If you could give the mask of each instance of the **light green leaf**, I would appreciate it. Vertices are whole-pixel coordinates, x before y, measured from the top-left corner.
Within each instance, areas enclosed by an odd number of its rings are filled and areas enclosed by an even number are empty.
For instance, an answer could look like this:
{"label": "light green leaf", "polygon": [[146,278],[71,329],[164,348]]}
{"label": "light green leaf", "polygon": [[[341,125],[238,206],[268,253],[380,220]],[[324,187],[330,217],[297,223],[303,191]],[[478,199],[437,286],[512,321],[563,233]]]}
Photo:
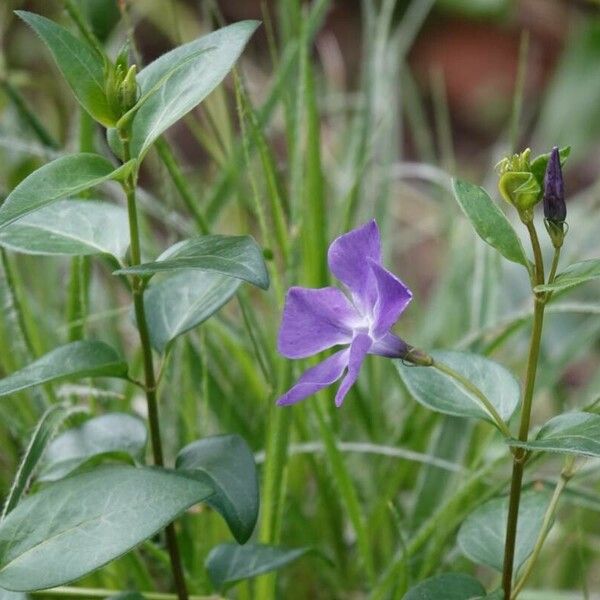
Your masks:
{"label": "light green leaf", "polygon": [[475,600],[485,597],[486,592],[485,589],[479,581],[469,575],[460,573],[448,573],[432,577],[420,583],[414,587],[404,596],[404,600],[450,600]]}
{"label": "light green leaf", "polygon": [[[445,414],[483,419],[493,422],[492,418],[482,405],[480,400],[453,378],[430,367],[418,367],[406,365],[399,361],[395,361],[399,373],[409,392],[418,402],[431,409]],[[508,421],[519,404],[520,396],[519,384],[509,371],[497,363],[476,354],[452,351],[436,351],[431,353],[435,361],[443,363],[455,370],[472,383],[486,396],[504,421]]]}
{"label": "light green leaf", "polygon": [[0,229],[32,212],[56,201],[83,191],[111,179],[119,179],[129,172],[134,164],[133,160],[116,169],[108,160],[99,155],[88,153],[68,155],[57,159],[45,165],[28,176],[12,191],[0,207]]}
{"label": "light green leaf", "polygon": [[26,600],[29,598],[25,594],[18,592],[13,592],[6,590],[0,589],[0,600]]}
{"label": "light green leaf", "polygon": [[454,178],[453,183],[454,195],[461,208],[482,240],[494,248],[508,260],[529,267],[530,263],[526,257],[522,244],[512,226],[504,214],[482,187]]}
{"label": "light green leaf", "polygon": [[129,233],[126,209],[102,202],[87,200],[62,200],[27,215],[11,224],[0,231],[0,245],[11,250],[28,254],[53,255],[80,255],[109,254],[120,260],[125,254],[129,245]]}
{"label": "light green leaf", "polygon": [[87,421],[78,427],[67,430],[53,440],[46,451],[38,479],[40,481],[54,481],[63,478],[90,460],[103,457],[120,458],[131,461],[141,459],[147,443],[147,432],[146,427],[140,419],[123,413],[111,413],[94,418]]}
{"label": "light green leaf", "polygon": [[105,600],[145,600],[145,596],[138,592],[124,592],[113,595]]}
{"label": "light green leaf", "polygon": [[555,281],[551,284],[547,284],[536,286],[535,291],[537,292],[560,291],[575,287],[600,277],[600,259],[590,259],[570,265],[556,277]]}
{"label": "light green leaf", "polygon": [[151,285],[145,293],[145,308],[152,344],[157,351],[163,352],[172,340],[200,324],[222,307],[232,296],[241,284],[241,280],[219,274],[192,270],[179,272]]}
{"label": "light green leaf", "polygon": [[[143,96],[162,80],[161,87],[148,98],[136,113],[132,124],[131,155],[142,158],[155,140],[166,130],[196,106],[218,86],[231,69],[258,25],[257,21],[241,21],[218,30],[189,43],[180,46],[163,55],[143,69],[139,74],[137,79]],[[109,137],[112,148],[118,148],[118,141],[113,130]],[[176,70],[171,76],[167,76],[172,70]],[[186,58],[195,57],[186,62]]]}
{"label": "light green leaf", "polygon": [[80,103],[91,116],[105,126],[113,126],[115,122],[115,115],[113,115],[106,97],[104,81],[104,61],[92,48],[61,26],[46,18],[36,14],[24,11],[16,11],[17,15],[23,19],[40,37],[50,50],[58,67]]}
{"label": "light green leaf", "polygon": [[127,374],[127,365],[114,349],[102,342],[96,341],[78,341],[57,348],[20,370],[0,380],[0,396],[5,396],[43,383],[65,379],[78,379],[86,377],[111,377],[124,378]]}
{"label": "light green leaf", "polygon": [[157,272],[187,269],[195,269],[213,272],[241,279],[267,290],[269,284],[269,277],[260,247],[251,236],[237,236],[207,235],[177,243],[162,254],[156,261],[115,271],[115,274],[135,274],[145,276],[150,276]]}
{"label": "light green leaf", "polygon": [[221,435],[202,439],[187,446],[180,451],[176,461],[176,469],[201,481],[207,481],[217,492],[206,502],[223,516],[239,544],[243,544],[249,539],[254,529],[258,516],[259,503],[258,478],[253,454],[244,439],[237,435]]}
{"label": "light green leaf", "polygon": [[62,423],[74,413],[83,411],[82,409],[62,404],[55,404],[47,409],[36,426],[16,474],[8,496],[5,501],[2,513],[2,519],[17,505],[28,486],[34,471],[37,467],[49,443]]}
{"label": "light green leaf", "polygon": [[594,457],[600,457],[600,415],[582,412],[560,414],[548,421],[541,429],[534,440],[526,442],[520,442],[516,440],[509,440],[510,445],[524,448],[534,451],[569,453]]}
{"label": "light green leaf", "polygon": [[[504,551],[508,511],[508,497],[501,497],[487,502],[471,513],[463,523],[458,534],[458,544],[463,554],[476,563],[489,566],[499,571],[503,569]],[[550,501],[550,495],[545,491],[529,490],[522,494],[519,510],[515,560],[515,572],[522,565],[532,552],[541,529],[545,513]]]}
{"label": "light green leaf", "polygon": [[212,582],[218,590],[237,582],[279,569],[305,555],[310,550],[306,548],[291,549],[282,547],[259,544],[247,544],[243,546],[229,543],[219,545],[212,549],[207,558],[205,564]]}
{"label": "light green leaf", "polygon": [[204,483],[163,470],[125,466],[104,466],[54,483],[20,503],[0,525],[0,586],[14,591],[31,591],[63,585],[84,576],[125,553],[155,534],[190,506],[206,499],[214,491]]}

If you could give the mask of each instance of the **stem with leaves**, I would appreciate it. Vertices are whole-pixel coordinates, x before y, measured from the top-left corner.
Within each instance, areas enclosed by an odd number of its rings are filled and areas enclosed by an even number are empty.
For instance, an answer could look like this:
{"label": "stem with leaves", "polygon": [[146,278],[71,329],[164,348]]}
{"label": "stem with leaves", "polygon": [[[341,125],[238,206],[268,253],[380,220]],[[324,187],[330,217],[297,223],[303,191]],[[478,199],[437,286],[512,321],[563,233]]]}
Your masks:
{"label": "stem with leaves", "polygon": [[[502,582],[505,600],[511,600],[515,550],[519,508],[522,488],[524,467],[527,456],[526,450],[519,448],[514,451],[513,464],[509,501]],[[534,292],[534,312],[533,323],[527,367],[521,417],[518,438],[521,442],[526,442],[529,434],[533,397],[540,349],[546,297]],[[544,284],[544,265],[539,241],[535,227],[532,222],[526,223],[531,241],[534,257],[535,265],[533,287]]]}
{"label": "stem with leaves", "polygon": [[[164,460],[160,430],[157,391],[157,381],[154,369],[152,350],[144,303],[144,281],[140,276],[134,275],[132,279],[132,291],[135,317],[138,329],[143,357],[144,373],[144,386],[147,404],[150,435],[155,466],[164,467]],[[126,195],[130,235],[130,262],[132,266],[139,265],[141,261],[141,253],[136,198],[136,189],[137,169],[134,169],[124,182],[123,187]],[[166,542],[171,563],[171,567],[177,594],[179,600],[188,600],[188,593],[175,528],[171,522],[165,529]],[[123,147],[123,162],[128,162],[131,158],[128,131],[119,131],[120,137]]]}

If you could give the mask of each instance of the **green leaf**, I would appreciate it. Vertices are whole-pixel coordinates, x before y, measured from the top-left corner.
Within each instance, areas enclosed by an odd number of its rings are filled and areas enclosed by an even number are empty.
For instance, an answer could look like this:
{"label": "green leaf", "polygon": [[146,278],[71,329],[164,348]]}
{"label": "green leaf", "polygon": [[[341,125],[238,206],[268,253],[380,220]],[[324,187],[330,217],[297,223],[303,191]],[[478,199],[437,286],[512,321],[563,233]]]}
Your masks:
{"label": "green leaf", "polygon": [[220,589],[240,581],[279,569],[305,555],[310,550],[306,548],[291,549],[282,547],[259,544],[248,544],[241,546],[231,543],[227,543],[219,545],[212,549],[207,558],[205,564],[211,580],[216,588]]}
{"label": "green leaf", "polygon": [[202,439],[187,446],[180,451],[176,461],[176,469],[201,481],[205,481],[216,490],[215,494],[206,502],[223,516],[239,544],[243,544],[249,539],[254,529],[258,516],[259,503],[258,478],[253,454],[244,439],[237,435],[221,435]]}
{"label": "green leaf", "polygon": [[512,226],[504,214],[483,188],[455,178],[453,184],[454,195],[461,208],[482,240],[494,248],[508,260],[529,267],[530,263],[526,257],[522,244]]}
{"label": "green leaf", "polygon": [[450,600],[475,600],[485,597],[486,593],[485,589],[479,581],[469,575],[460,573],[448,573],[432,577],[420,583],[414,587],[404,596],[404,600]]}
{"label": "green leaf", "polygon": [[[531,172],[532,172],[541,188],[543,189],[544,185],[544,176],[551,153],[546,153],[536,157],[531,163],[530,168]],[[566,146],[559,149],[559,153],[561,165],[564,165],[570,154],[571,150],[571,146]]]}
{"label": "green leaf", "polygon": [[105,92],[104,61],[91,47],[73,35],[68,30],[48,19],[39,15],[24,11],[16,11],[17,15],[23,19],[40,37],[50,50],[57,65],[82,107],[95,119],[107,127],[114,125],[116,116],[112,114]]}
{"label": "green leaf", "polygon": [[251,236],[237,236],[207,235],[177,243],[162,254],[156,261],[115,271],[115,274],[135,274],[145,276],[150,276],[158,272],[188,269],[199,269],[238,278],[264,289],[269,287],[269,278],[261,249]]}
{"label": "green leaf", "polygon": [[28,597],[24,594],[19,592],[13,592],[6,590],[0,589],[0,600],[27,600]]}
{"label": "green leaf", "polygon": [[535,291],[537,292],[560,291],[575,287],[600,277],[600,259],[590,259],[570,265],[556,277],[555,281],[551,284],[547,284],[536,286]]}
{"label": "green leaf", "polygon": [[129,233],[126,209],[102,202],[87,200],[62,200],[34,212],[12,223],[0,231],[0,245],[11,250],[28,254],[53,255],[80,255],[109,254],[120,260],[125,254],[129,245]]}
{"label": "green leaf", "polygon": [[113,595],[105,600],[145,600],[145,596],[138,592],[124,592]]}
{"label": "green leaf", "polygon": [[[499,571],[503,569],[504,551],[508,510],[508,497],[501,497],[487,502],[471,513],[463,523],[458,534],[458,544],[463,554],[476,563],[489,566]],[[529,490],[522,494],[519,510],[515,560],[515,572],[522,565],[532,552],[541,529],[545,513],[550,501],[550,495],[545,491]]]}
{"label": "green leaf", "polygon": [[49,446],[45,454],[41,470],[38,477],[38,481],[53,481],[63,478],[90,460],[105,457],[123,458],[130,460],[142,459],[147,441],[147,432],[146,427],[140,419],[123,413],[112,413],[88,420],[78,427],[67,430],[57,437]]}
{"label": "green leaf", "polygon": [[[132,122],[131,156],[143,157],[154,141],[166,130],[196,106],[218,86],[234,65],[247,42],[258,26],[258,21],[241,21],[218,30],[197,40],[180,46],[163,55],[143,69],[139,74],[137,79],[143,96],[163,80],[158,90],[150,96],[138,110]],[[119,147],[115,132],[111,130],[109,138],[113,149]],[[195,57],[186,62],[187,57]],[[167,75],[174,70],[172,75]]]}
{"label": "green leaf", "polygon": [[105,466],[57,482],[20,503],[0,525],[0,586],[14,591],[31,591],[63,585],[90,573],[114,559],[124,554],[159,531],[189,507],[206,499],[214,491],[204,483],[163,470],[125,466]]}
{"label": "green leaf", "polygon": [[600,457],[600,415],[582,412],[574,412],[560,415],[549,420],[541,429],[533,441],[523,442],[516,440],[509,440],[509,445],[525,448],[529,450],[577,454],[594,457]]}
{"label": "green leaf", "polygon": [[[441,413],[463,417],[471,417],[493,421],[489,414],[482,405],[480,400],[453,378],[431,367],[419,367],[406,365],[399,361],[395,361],[399,373],[410,394],[420,403],[429,408]],[[519,384],[509,371],[497,363],[475,354],[452,351],[437,351],[430,353],[435,361],[446,364],[471,382],[487,397],[504,421],[508,421],[519,404],[520,396]]]}
{"label": "green leaf", "polygon": [[111,179],[118,179],[122,177],[132,168],[134,161],[129,162],[116,169],[108,160],[99,155],[88,153],[68,155],[57,159],[45,165],[28,176],[12,191],[0,207],[0,229],[28,214],[56,201],[83,191]]}
{"label": "green leaf", "polygon": [[219,274],[192,270],[179,272],[151,285],[145,293],[145,310],[153,346],[158,352],[164,352],[170,342],[180,335],[192,329],[207,319],[224,305],[233,295],[241,284],[241,280]]}
{"label": "green leaf", "polygon": [[111,377],[124,378],[127,374],[127,365],[113,348],[102,342],[96,341],[77,341],[57,348],[20,370],[0,380],[0,396],[5,396],[43,383],[65,379],[78,379],[86,377]]}
{"label": "green leaf", "polygon": [[5,502],[2,513],[2,519],[17,505],[28,486],[34,471],[37,467],[48,445],[63,422],[74,413],[83,411],[82,409],[62,404],[55,404],[44,412],[34,431],[16,474],[11,489]]}

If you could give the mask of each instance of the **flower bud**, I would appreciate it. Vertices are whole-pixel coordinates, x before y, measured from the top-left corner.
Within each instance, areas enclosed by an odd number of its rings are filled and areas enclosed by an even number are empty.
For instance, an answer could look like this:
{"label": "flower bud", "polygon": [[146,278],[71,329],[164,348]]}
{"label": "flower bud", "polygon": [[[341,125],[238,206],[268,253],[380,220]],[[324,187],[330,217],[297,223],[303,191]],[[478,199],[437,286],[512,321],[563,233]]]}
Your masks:
{"label": "flower bud", "polygon": [[558,147],[555,146],[552,150],[547,166],[544,179],[544,190],[543,199],[544,215],[547,221],[556,224],[563,224],[567,215],[564,191],[564,185]]}
{"label": "flower bud", "polygon": [[118,91],[118,95],[121,114],[124,114],[130,110],[136,103],[138,99],[138,85],[136,79],[136,65],[132,65],[119,86]]}

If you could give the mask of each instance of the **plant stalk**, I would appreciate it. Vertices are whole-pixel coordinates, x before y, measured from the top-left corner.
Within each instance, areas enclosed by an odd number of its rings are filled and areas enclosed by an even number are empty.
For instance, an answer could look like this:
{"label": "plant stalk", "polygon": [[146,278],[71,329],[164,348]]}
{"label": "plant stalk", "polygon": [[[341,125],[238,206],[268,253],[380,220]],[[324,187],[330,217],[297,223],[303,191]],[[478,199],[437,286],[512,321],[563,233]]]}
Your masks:
{"label": "plant stalk", "polygon": [[[143,357],[145,388],[148,412],[148,419],[154,462],[156,466],[164,467],[164,460],[160,430],[160,425],[157,394],[157,383],[154,368],[151,343],[144,305],[144,283],[142,278],[136,275],[132,279],[132,290],[135,316],[138,329]],[[124,190],[126,194],[130,236],[130,262],[133,267],[141,263],[141,253],[136,198],[136,175],[133,171],[124,183]],[[177,594],[178,600],[189,600],[181,558],[174,524],[170,523],[165,529],[166,543],[171,563],[171,567]],[[122,136],[124,162],[130,161],[130,153],[129,140]]]}
{"label": "plant stalk", "polygon": [[[519,447],[514,453],[509,502],[502,581],[505,600],[511,600],[518,517],[526,455],[526,451]],[[545,296],[534,294],[534,312],[533,323],[527,367],[521,417],[518,438],[522,443],[527,441],[529,432],[533,398],[542,334],[545,304]],[[530,237],[535,260],[534,287],[544,283],[544,268],[542,255],[538,237],[533,222],[526,223]]]}

